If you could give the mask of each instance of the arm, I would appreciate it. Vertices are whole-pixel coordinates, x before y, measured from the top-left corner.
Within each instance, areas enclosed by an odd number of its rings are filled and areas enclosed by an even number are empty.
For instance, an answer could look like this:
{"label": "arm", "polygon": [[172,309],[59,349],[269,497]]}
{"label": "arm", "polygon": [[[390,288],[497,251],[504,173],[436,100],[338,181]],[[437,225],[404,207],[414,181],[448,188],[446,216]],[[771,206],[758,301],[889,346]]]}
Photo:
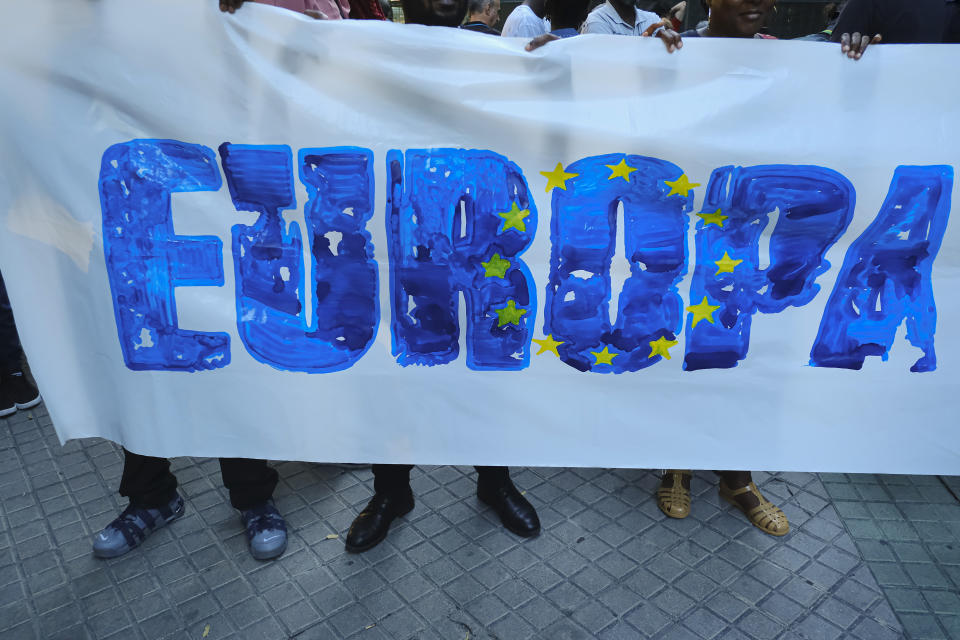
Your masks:
{"label": "arm", "polygon": [[506,21],[502,32],[502,36],[509,37],[516,37],[533,38],[545,34],[545,27],[543,21],[534,15],[535,20],[528,17],[518,16],[512,19],[513,13]]}
{"label": "arm", "polygon": [[647,37],[654,36],[659,38],[663,41],[668,53],[671,53],[683,47],[682,40],[680,34],[672,30],[670,20],[666,19],[661,22],[654,23],[645,29],[642,36]]}
{"label": "arm", "polygon": [[551,33],[546,33],[533,38],[525,47],[526,51],[533,51],[547,44],[547,43],[561,38]]}

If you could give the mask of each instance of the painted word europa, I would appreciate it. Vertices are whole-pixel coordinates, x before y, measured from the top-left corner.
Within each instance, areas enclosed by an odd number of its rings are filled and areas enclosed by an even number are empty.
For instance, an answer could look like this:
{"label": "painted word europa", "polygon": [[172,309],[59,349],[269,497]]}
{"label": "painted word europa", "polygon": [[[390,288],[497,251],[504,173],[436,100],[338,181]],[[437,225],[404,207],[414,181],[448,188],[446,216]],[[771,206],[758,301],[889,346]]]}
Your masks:
{"label": "painted word europa", "polygon": [[[590,157],[543,173],[552,192],[551,261],[543,313],[543,338],[532,337],[537,307],[535,280],[521,257],[534,238],[540,218],[521,169],[505,157],[486,150],[416,149],[387,153],[387,230],[393,354],[401,366],[446,364],[459,357],[459,295],[466,304],[466,365],[474,370],[517,370],[529,366],[532,343],[580,371],[623,373],[640,370],[668,358],[686,325],[684,370],[734,367],[747,356],[753,315],[807,305],[821,290],[815,279],[831,267],[825,255],[847,229],[853,215],[856,191],[845,177],[826,167],[789,165],[717,168],[708,181],[702,212],[696,214],[696,255],[688,306],[677,291],[688,265],[687,234],[695,186],[678,166],[663,160],[625,153]],[[305,148],[294,158],[290,147],[224,144],[219,149],[220,163],[236,210],[259,213],[255,223],[232,226],[238,332],[245,348],[255,359],[281,370],[321,373],[344,370],[361,358],[374,340],[380,317],[377,263],[368,227],[374,208],[373,152],[358,147]],[[218,190],[223,186],[216,154],[209,147],[167,140],[136,140],[111,146],[103,156],[100,178],[104,248],[122,353],[129,369],[194,371],[221,368],[230,364],[230,335],[179,328],[174,295],[175,286],[223,286],[223,245],[218,236],[176,236],[171,218],[171,193]],[[887,357],[899,325],[906,321],[906,340],[923,352],[910,371],[934,371],[936,312],[930,274],[949,218],[953,171],[951,166],[898,166],[878,216],[848,248],[809,357],[812,366],[860,369],[867,356]],[[630,274],[619,293],[616,322],[610,322],[611,268],[620,208]],[[284,222],[283,212],[296,207],[294,170],[309,194],[303,215],[312,264],[306,277],[299,224]],[[770,224],[769,265],[761,269],[760,236]],[[306,286],[313,287],[313,319],[308,325],[302,308]]]}

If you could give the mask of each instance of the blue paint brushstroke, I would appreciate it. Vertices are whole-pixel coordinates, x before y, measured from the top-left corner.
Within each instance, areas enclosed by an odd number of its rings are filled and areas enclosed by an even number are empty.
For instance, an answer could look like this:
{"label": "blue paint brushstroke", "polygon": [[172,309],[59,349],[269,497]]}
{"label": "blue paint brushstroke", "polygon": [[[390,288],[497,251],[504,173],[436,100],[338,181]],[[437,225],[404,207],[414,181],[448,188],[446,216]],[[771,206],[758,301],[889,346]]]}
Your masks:
{"label": "blue paint brushstroke", "polygon": [[[833,170],[816,166],[794,165],[763,165],[745,168],[728,166],[716,169],[710,178],[702,212],[713,213],[718,209],[727,217],[722,227],[699,220],[696,235],[697,260],[691,285],[690,305],[698,305],[705,296],[709,304],[721,307],[713,313],[714,323],[702,319],[693,329],[691,313],[687,322],[685,370],[735,367],[748,353],[752,315],[757,312],[778,313],[790,306],[802,306],[810,302],[821,289],[814,281],[831,266],[824,256],[849,225],[855,205],[855,192],[848,179]],[[761,235],[769,223],[769,214],[779,208],[779,217],[769,239],[769,267],[760,269],[759,243]],[[732,273],[719,273],[715,262],[722,259],[725,252],[734,260],[743,260]]]}
{"label": "blue paint brushstroke", "polygon": [[214,152],[207,147],[170,140],[148,140],[144,139],[113,145],[103,155],[99,181],[102,215],[104,253],[121,347],[126,366],[133,370],[169,370],[186,371],[209,370],[227,366],[230,361],[228,333],[183,330],[178,327],[174,288],[178,286],[223,286],[222,241],[214,236],[177,236],[172,225],[171,194],[175,192],[218,191],[222,184]]}
{"label": "blue paint brushstroke", "polygon": [[848,250],[842,268],[828,302],[811,355],[810,365],[861,370],[866,356],[880,356],[886,361],[898,328],[906,320],[906,337],[913,346],[922,350],[923,354],[911,368],[912,373],[936,370],[934,343],[936,310],[931,277],[933,263],[937,255],[950,214],[953,168],[947,165],[933,166],[901,166],[896,169],[886,198],[877,217]]}
{"label": "blue paint brushstroke", "polygon": [[[293,221],[287,230],[281,211],[296,207],[291,150],[285,146],[250,146],[225,143],[219,147],[224,171],[236,209],[261,214],[253,225],[235,225],[232,230],[236,282],[238,330],[245,346],[255,359],[281,370],[321,373],[343,370],[358,360],[372,344],[379,318],[377,265],[373,259],[373,246],[365,225],[373,214],[374,188],[371,151],[357,148],[305,149],[299,153],[300,176],[309,194],[304,216],[313,259],[312,276],[315,303],[312,322],[308,324],[303,312],[305,284],[300,226]],[[335,233],[339,235],[337,247],[330,246]]]}
{"label": "blue paint brushstroke", "polygon": [[[460,326],[458,315],[459,292],[464,295],[467,315],[466,365],[474,370],[518,370],[529,366],[531,330],[536,310],[534,282],[528,267],[518,258],[531,244],[537,225],[537,211],[521,169],[504,157],[489,151],[454,149],[423,149],[388,152],[387,236],[389,241],[393,352],[401,365],[436,365],[450,362],[458,358]],[[504,219],[497,214],[509,211],[514,204],[530,213],[524,220],[525,230],[503,229]],[[482,262],[490,261],[494,253],[511,263],[503,278],[486,277]],[[511,300],[517,309],[527,310],[517,323],[500,326],[496,310],[506,307]]]}
{"label": "blue paint brushstroke", "polygon": [[[611,154],[581,159],[564,169],[579,176],[566,181],[566,189],[553,188],[551,235],[552,247],[550,277],[546,295],[544,333],[563,343],[557,351],[564,362],[581,371],[620,373],[642,369],[661,361],[663,356],[653,356],[650,343],[662,337],[674,341],[682,326],[683,301],[676,288],[686,271],[688,214],[693,204],[693,194],[667,196],[671,189],[663,181],[677,179],[684,173],[677,165],[658,159],[633,155]],[[610,268],[615,251],[618,204],[623,204],[625,254],[630,266],[630,275],[619,294],[617,321],[611,325],[609,310],[611,295]],[[616,165],[622,160],[637,170],[629,173],[629,182],[620,177],[610,178],[609,165]],[[592,352],[600,352],[605,348],[618,354],[610,364],[597,364]],[[579,277],[581,271],[588,273],[588,278]]]}

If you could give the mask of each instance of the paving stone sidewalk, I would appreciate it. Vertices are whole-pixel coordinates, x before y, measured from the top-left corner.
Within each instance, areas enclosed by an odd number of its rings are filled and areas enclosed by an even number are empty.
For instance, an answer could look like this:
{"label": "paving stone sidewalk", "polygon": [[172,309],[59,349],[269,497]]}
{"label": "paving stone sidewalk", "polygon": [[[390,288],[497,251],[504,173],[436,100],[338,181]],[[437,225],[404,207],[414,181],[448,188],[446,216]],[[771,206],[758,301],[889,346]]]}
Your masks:
{"label": "paving stone sidewalk", "polygon": [[476,501],[473,468],[423,467],[413,471],[416,510],[395,524],[387,540],[366,554],[350,555],[343,550],[343,535],[373,492],[370,469],[281,462],[277,502],[291,529],[288,551],[279,560],[263,563],[250,558],[243,531],[222,487],[216,460],[179,458],[173,464],[187,502],[187,514],[123,558],[105,561],[91,557],[91,537],[124,507],[116,493],[123,459],[117,446],[102,440],[73,441],[61,448],[43,406],[0,420],[0,638],[111,638],[440,640],[523,639],[814,639],[960,638],[960,505],[957,478],[756,473],[760,488],[786,511],[793,528],[786,538],[772,538],[749,526],[740,514],[718,500],[713,474],[700,472],[693,478],[693,515],[681,521],[664,518],[653,501],[658,474],[644,470],[537,468],[514,469],[514,478],[540,512],[544,532],[537,540],[522,540],[501,529],[493,514]]}

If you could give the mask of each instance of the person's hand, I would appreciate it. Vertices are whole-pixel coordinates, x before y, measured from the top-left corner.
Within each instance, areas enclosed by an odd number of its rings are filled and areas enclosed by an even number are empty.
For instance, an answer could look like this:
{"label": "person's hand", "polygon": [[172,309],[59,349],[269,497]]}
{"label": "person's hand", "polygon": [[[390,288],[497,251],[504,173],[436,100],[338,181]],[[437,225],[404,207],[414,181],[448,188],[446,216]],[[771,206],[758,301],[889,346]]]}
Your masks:
{"label": "person's hand", "polygon": [[533,51],[543,46],[549,42],[560,39],[562,39],[558,36],[550,33],[546,33],[533,38],[525,47],[526,51]]}
{"label": "person's hand", "polygon": [[657,36],[665,43],[668,54],[683,47],[681,35],[672,29],[672,24],[667,20],[662,21],[651,25],[641,33],[643,37]]}
{"label": "person's hand", "polygon": [[242,6],[244,0],[220,0],[219,7],[222,12],[234,13],[238,9]]}
{"label": "person's hand", "polygon": [[857,33],[851,34],[847,33],[843,33],[840,40],[841,48],[841,53],[852,59],[857,60],[861,58],[869,45],[880,43],[882,39],[880,34],[875,35],[871,38],[869,35]]}

